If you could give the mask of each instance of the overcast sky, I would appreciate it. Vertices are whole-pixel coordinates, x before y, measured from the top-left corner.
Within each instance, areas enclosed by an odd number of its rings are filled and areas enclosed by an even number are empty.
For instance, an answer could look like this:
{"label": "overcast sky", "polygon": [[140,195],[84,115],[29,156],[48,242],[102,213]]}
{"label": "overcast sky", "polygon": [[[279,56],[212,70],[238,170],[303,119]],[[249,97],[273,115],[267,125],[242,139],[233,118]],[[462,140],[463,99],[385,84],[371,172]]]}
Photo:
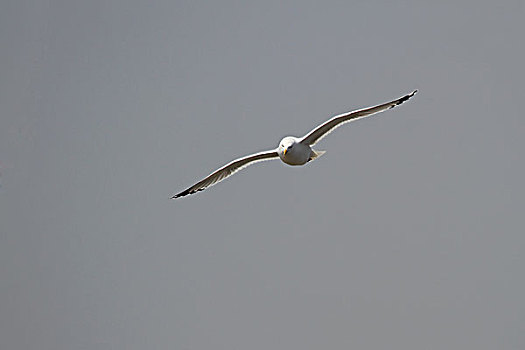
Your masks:
{"label": "overcast sky", "polygon": [[[107,349],[255,350],[280,349],[525,349],[525,163],[524,68],[525,3],[521,0],[485,1],[123,1],[6,0],[0,3],[0,348],[8,350]],[[303,167],[290,167],[278,161],[259,163],[196,195],[172,201],[170,197],[237,156],[276,147],[284,135],[301,136],[334,114],[389,101],[415,89],[421,90],[412,100],[393,110],[341,127],[316,146],[327,154]]]}

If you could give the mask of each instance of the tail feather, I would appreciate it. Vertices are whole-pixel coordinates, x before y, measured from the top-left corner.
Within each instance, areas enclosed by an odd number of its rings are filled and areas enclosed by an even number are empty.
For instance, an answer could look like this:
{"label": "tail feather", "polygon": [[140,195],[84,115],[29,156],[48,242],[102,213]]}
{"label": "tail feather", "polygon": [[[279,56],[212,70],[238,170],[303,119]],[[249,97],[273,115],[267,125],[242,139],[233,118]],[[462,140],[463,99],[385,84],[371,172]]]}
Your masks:
{"label": "tail feather", "polygon": [[322,151],[312,150],[309,161],[315,160],[316,159],[322,156],[326,151]]}

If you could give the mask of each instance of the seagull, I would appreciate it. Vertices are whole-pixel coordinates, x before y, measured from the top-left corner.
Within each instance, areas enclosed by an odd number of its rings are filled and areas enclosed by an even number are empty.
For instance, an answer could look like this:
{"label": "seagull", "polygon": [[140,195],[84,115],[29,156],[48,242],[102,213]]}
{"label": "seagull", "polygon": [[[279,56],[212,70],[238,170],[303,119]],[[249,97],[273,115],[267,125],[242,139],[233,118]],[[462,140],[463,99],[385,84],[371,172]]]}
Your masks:
{"label": "seagull", "polygon": [[292,166],[296,166],[303,165],[318,158],[326,152],[312,149],[313,146],[336,128],[348,122],[363,118],[390,109],[407,101],[417,93],[416,89],[413,92],[397,99],[383,104],[337,115],[328,120],[314,129],[304,136],[299,138],[291,136],[284,137],[279,144],[277,149],[269,150],[248,155],[232,161],[212,173],[192,186],[172,197],[173,199],[196,193],[216,184],[246,167],[255,163],[280,158],[282,162]]}

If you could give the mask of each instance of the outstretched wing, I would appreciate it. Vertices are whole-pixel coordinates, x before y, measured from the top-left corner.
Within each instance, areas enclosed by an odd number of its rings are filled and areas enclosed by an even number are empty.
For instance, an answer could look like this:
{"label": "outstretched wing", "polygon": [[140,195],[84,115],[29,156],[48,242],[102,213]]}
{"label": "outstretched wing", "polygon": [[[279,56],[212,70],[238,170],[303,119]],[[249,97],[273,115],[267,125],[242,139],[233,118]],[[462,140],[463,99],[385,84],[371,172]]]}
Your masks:
{"label": "outstretched wing", "polygon": [[172,199],[181,197],[201,191],[219,182],[232,175],[238,171],[250,165],[261,161],[279,158],[278,154],[276,150],[270,150],[246,156],[235,160],[227,164],[209,175],[205,178],[194,185],[172,197]]}
{"label": "outstretched wing", "polygon": [[354,120],[372,115],[392,108],[403,103],[412,97],[417,93],[417,89],[415,91],[396,100],[379,105],[338,115],[330,119],[317,127],[302,138],[300,142],[307,145],[312,146],[340,125]]}

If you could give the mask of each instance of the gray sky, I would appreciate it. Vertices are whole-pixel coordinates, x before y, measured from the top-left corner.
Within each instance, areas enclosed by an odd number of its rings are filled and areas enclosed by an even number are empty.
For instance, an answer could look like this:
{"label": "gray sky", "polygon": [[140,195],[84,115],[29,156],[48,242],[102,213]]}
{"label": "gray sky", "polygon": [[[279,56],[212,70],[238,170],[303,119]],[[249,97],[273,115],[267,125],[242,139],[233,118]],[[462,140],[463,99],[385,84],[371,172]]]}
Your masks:
{"label": "gray sky", "polygon": [[[523,42],[525,6],[523,1],[284,1],[3,1],[0,10],[0,349],[85,349],[525,349],[524,140],[525,120],[522,111],[525,52]],[[175,201],[168,198],[237,156],[274,147],[284,135],[302,135],[332,115],[394,99],[417,88],[421,91],[413,100],[391,111],[341,127],[317,146],[328,153],[305,167],[293,168],[276,161],[255,165],[202,193]]]}

